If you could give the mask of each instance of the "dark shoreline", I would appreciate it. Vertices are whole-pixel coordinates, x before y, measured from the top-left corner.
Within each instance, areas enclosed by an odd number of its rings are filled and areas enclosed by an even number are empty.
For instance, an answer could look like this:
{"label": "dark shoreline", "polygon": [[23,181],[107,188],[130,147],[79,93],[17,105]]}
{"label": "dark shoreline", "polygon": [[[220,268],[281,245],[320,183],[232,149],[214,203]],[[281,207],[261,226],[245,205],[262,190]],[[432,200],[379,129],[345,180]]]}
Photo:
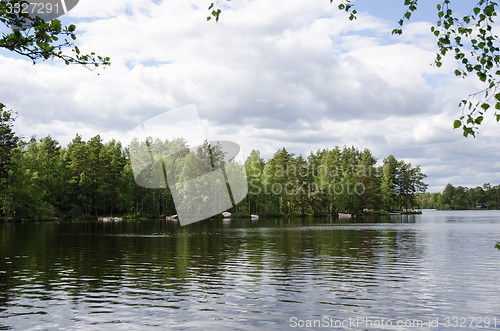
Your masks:
{"label": "dark shoreline", "polygon": [[[30,222],[34,223],[59,222],[85,222],[92,223],[103,222],[98,220],[99,216],[84,216],[82,217],[53,218],[47,219],[13,219],[5,220],[4,218],[0,220],[0,223],[19,223]],[[418,210],[416,211],[408,211],[386,212],[386,211],[350,213],[355,217],[385,216],[406,215],[417,215],[422,214],[422,211]],[[338,214],[316,215],[305,215],[291,214],[287,215],[273,214],[259,214],[259,219],[280,218],[280,219],[297,218],[322,218],[326,217],[331,218],[339,218]],[[166,215],[154,216],[136,216],[124,215],[119,217],[123,219],[119,221],[150,220],[165,220]],[[248,219],[252,218],[248,214],[238,213],[233,213],[229,219]],[[217,215],[204,220],[221,220],[225,219],[224,217]]]}

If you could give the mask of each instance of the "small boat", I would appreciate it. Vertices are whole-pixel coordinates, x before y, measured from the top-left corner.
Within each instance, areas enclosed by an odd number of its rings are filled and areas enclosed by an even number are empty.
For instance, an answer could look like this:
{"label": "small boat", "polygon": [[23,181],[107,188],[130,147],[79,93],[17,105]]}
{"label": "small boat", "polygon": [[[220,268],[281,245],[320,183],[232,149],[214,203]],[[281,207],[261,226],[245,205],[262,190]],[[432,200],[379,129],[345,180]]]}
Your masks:
{"label": "small boat", "polygon": [[352,214],[342,213],[338,213],[339,218],[352,218],[353,215]]}
{"label": "small boat", "polygon": [[257,215],[252,215],[254,214],[250,215],[250,218],[253,220],[258,220],[259,218],[259,216]]}
{"label": "small boat", "polygon": [[224,212],[222,212],[222,216],[225,218],[229,218],[231,217],[231,213],[226,211]]}
{"label": "small boat", "polygon": [[178,215],[176,214],[177,215],[167,216],[166,215],[166,220],[170,220],[172,221],[177,220]]}
{"label": "small boat", "polygon": [[99,217],[98,220],[99,221],[107,222],[108,221],[120,221],[124,220],[120,217]]}

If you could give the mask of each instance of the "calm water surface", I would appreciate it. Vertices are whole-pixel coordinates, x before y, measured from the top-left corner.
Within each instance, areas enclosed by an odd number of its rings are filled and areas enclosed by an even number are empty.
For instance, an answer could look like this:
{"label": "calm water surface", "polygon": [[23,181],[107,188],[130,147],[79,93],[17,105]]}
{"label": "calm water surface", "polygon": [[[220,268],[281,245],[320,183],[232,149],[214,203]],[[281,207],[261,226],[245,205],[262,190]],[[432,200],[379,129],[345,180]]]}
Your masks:
{"label": "calm water surface", "polygon": [[493,247],[500,238],[500,211],[424,211],[424,215],[375,218],[358,218],[353,222],[336,219],[288,219],[214,221],[205,221],[184,227],[170,221],[141,221],[110,223],[52,223],[0,224],[0,329],[37,330],[74,329],[97,330],[197,329],[232,330],[285,330],[311,326],[332,328],[336,326],[347,329],[388,329],[388,319],[398,331],[397,323],[406,323],[408,330],[423,329],[500,329],[500,251]]}

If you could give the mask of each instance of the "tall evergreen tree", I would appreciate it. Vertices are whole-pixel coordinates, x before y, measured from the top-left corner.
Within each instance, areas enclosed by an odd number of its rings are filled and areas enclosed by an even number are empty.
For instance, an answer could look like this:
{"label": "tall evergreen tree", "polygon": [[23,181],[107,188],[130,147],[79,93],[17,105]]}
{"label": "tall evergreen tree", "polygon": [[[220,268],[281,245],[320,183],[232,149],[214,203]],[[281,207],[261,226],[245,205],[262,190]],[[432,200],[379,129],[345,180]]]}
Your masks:
{"label": "tall evergreen tree", "polygon": [[12,191],[10,185],[9,179],[12,168],[14,166],[13,161],[13,155],[14,151],[17,146],[19,139],[13,130],[14,119],[12,111],[6,109],[4,104],[0,103],[0,188],[2,212],[9,218],[12,205]]}
{"label": "tall evergreen tree", "polygon": [[397,198],[397,194],[399,187],[398,179],[397,175],[399,170],[397,161],[392,154],[383,160],[383,165],[381,169],[381,185],[382,205],[384,210],[390,210],[395,208],[399,206],[399,202]]}
{"label": "tall evergreen tree", "polygon": [[380,182],[375,165],[377,160],[368,149],[362,151],[361,157],[356,169],[356,185],[360,185],[356,189],[356,193],[360,193],[361,205],[365,208],[373,210],[379,209],[381,197],[380,190]]}
{"label": "tall evergreen tree", "polygon": [[250,213],[258,214],[260,211],[260,206],[264,203],[265,199],[264,192],[263,179],[262,179],[265,163],[261,156],[259,151],[252,150],[245,163],[245,170],[247,178],[249,192],[246,199],[247,207]]}

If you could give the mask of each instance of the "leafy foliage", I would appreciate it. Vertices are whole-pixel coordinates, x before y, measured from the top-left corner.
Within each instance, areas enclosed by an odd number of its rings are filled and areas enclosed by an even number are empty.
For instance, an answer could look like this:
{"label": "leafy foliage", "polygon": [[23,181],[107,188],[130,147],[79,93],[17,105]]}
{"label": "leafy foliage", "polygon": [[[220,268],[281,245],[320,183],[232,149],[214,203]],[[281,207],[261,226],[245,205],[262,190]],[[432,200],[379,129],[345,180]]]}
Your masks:
{"label": "leafy foliage", "polygon": [[[353,5],[350,0],[343,0],[339,1],[341,2],[338,6],[338,8],[339,10],[347,12],[349,15],[349,20],[355,20],[356,18],[357,11],[353,8]],[[333,3],[334,1],[335,0],[330,0],[330,3]]]}
{"label": "leafy foliage", "polygon": [[215,7],[218,5],[219,1],[215,2],[217,3],[211,3],[208,8],[209,12],[211,10],[210,14],[211,15],[207,16],[207,21],[212,20],[210,19],[215,18],[216,22],[218,22],[220,14],[221,14],[221,9],[217,8],[214,8],[215,5]]}
{"label": "leafy foliage", "polygon": [[[24,0],[9,0],[5,1],[0,1],[0,21],[12,31],[9,33],[2,33],[0,40],[0,47],[29,58],[35,63],[40,60],[58,59],[63,61],[66,65],[73,64],[77,64],[89,67],[97,67],[101,65],[110,65],[110,57],[97,55],[93,52],[86,54],[82,53],[78,47],[73,43],[76,39],[76,26],[72,24],[68,26],[63,26],[60,20],[56,19],[47,22],[39,16],[32,17],[29,12],[21,10],[28,2]],[[72,52],[68,54],[64,52],[65,48],[70,48]]]}
{"label": "leafy foliage", "polygon": [[12,163],[12,155],[13,151],[17,146],[19,139],[15,134],[12,128],[13,128],[15,117],[14,119],[12,111],[5,109],[5,105],[0,102],[0,182],[4,183],[4,182],[8,176],[9,170]]}
{"label": "leafy foliage", "polygon": [[15,118],[12,111],[5,109],[4,105],[0,102],[0,204],[0,208],[7,218],[9,216],[11,208],[11,188],[12,190],[11,181],[12,173],[15,168],[15,163],[14,159],[15,151],[19,143],[19,139],[13,130],[13,127]]}
{"label": "leafy foliage", "polygon": [[454,123],[455,128],[462,126],[464,136],[475,135],[484,118],[485,112],[492,106],[496,109],[495,114],[496,120],[500,122],[500,94],[498,90],[499,83],[498,79],[500,59],[498,37],[493,33],[494,19],[497,15],[496,8],[498,3],[494,1],[482,0],[477,3],[468,15],[460,18],[455,16],[450,4],[450,0],[446,0],[437,5],[439,19],[436,26],[431,30],[438,39],[439,52],[436,56],[435,65],[441,66],[443,57],[451,53],[457,63],[456,76],[464,78],[471,74],[475,75],[484,86],[483,90],[472,94],[458,104],[462,109],[462,115]]}

